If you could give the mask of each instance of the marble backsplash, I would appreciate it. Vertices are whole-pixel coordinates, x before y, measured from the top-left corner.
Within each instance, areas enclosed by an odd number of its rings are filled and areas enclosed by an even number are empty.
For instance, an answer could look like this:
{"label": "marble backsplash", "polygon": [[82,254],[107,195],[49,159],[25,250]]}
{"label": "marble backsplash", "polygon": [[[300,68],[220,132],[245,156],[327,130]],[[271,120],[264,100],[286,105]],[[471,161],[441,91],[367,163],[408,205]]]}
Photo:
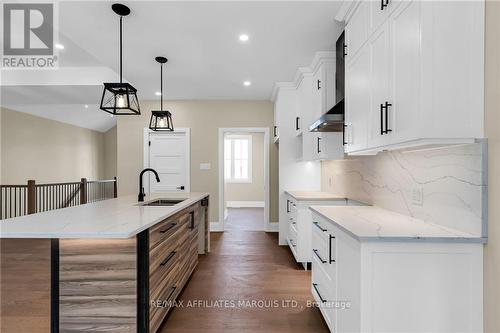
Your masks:
{"label": "marble backsplash", "polygon": [[343,160],[322,162],[322,190],[414,217],[432,223],[450,227],[479,236],[486,236],[487,188],[487,150],[485,142],[475,144],[410,151],[400,151],[382,152],[375,156],[356,156]]}

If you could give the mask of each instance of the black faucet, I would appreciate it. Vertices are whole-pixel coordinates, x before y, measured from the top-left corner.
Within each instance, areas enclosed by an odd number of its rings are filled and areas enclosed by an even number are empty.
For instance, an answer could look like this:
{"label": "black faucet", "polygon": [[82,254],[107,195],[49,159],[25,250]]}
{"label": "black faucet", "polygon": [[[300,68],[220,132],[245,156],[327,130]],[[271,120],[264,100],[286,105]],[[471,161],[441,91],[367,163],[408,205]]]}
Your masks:
{"label": "black faucet", "polygon": [[154,169],[150,168],[145,168],[147,169],[142,170],[139,177],[139,188],[138,201],[143,203],[145,195],[143,185],[143,174],[148,171],[150,171],[154,173],[156,178],[156,182],[160,182],[160,179],[158,174]]}

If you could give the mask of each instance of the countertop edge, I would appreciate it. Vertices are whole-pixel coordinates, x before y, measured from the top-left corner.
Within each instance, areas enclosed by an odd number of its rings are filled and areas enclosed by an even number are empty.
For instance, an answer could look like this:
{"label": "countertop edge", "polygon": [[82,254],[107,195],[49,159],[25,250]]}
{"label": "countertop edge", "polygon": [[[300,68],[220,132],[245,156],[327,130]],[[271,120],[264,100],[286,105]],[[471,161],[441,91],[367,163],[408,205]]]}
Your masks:
{"label": "countertop edge", "polygon": [[349,198],[343,197],[339,197],[321,198],[315,197],[297,196],[292,193],[288,190],[283,191],[288,195],[299,201],[344,201],[350,200]]}

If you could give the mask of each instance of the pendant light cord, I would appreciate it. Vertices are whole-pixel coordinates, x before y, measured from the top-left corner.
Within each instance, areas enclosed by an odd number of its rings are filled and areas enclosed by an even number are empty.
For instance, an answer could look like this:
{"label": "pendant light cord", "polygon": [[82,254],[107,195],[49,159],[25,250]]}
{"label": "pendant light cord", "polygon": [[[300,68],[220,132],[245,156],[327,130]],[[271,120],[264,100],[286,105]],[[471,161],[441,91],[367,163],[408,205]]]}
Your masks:
{"label": "pendant light cord", "polygon": [[124,17],[120,16],[120,85],[122,82],[122,18]]}
{"label": "pendant light cord", "polygon": [[160,78],[161,82],[160,86],[161,86],[160,94],[161,102],[161,111],[163,111],[163,65],[161,62],[161,73]]}

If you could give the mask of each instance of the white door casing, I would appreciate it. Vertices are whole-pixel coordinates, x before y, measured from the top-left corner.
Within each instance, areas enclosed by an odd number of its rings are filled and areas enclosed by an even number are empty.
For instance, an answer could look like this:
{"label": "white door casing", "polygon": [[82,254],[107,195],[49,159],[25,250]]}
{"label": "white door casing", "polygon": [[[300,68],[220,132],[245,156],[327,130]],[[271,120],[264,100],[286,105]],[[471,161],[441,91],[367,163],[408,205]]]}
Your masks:
{"label": "white door casing", "polygon": [[177,193],[190,192],[190,128],[179,128],[172,132],[154,132],[145,127],[144,132],[144,168],[152,168],[158,172],[160,179],[160,183],[157,183],[153,174],[148,172],[144,179],[144,185],[146,192],[158,193],[159,192],[175,192]]}

